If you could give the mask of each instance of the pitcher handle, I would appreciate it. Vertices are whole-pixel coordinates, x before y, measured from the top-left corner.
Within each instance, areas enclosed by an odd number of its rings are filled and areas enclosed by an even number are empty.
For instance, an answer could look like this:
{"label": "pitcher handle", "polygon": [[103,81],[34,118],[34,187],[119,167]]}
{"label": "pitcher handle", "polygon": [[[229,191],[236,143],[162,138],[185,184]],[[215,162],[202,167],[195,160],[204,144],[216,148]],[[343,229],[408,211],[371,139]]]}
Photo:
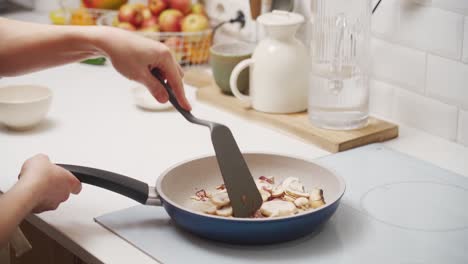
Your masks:
{"label": "pitcher handle", "polygon": [[244,60],[237,64],[233,70],[230,77],[230,86],[231,90],[235,97],[248,104],[248,106],[251,106],[251,97],[243,94],[240,92],[237,86],[237,82],[239,75],[242,71],[243,70],[255,62],[250,58],[245,60]]}

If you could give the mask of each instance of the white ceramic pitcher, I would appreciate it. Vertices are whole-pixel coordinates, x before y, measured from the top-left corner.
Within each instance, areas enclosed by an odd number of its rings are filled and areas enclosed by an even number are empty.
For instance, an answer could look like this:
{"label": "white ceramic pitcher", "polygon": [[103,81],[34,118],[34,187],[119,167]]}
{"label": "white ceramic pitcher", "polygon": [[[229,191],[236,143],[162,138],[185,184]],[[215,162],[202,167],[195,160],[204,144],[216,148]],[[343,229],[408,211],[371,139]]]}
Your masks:
{"label": "white ceramic pitcher", "polygon": [[[291,113],[305,111],[307,106],[309,63],[307,51],[304,45],[299,40],[295,38],[295,34],[298,28],[304,21],[304,17],[300,14],[283,11],[272,11],[274,12],[264,14],[257,18],[257,22],[261,23],[265,28],[267,37],[260,42],[255,49],[251,59],[247,59],[239,63],[232,72],[230,79],[230,86],[234,95],[258,111],[272,113]],[[241,71],[250,65],[249,95],[245,95],[239,92],[237,85],[237,79]]]}

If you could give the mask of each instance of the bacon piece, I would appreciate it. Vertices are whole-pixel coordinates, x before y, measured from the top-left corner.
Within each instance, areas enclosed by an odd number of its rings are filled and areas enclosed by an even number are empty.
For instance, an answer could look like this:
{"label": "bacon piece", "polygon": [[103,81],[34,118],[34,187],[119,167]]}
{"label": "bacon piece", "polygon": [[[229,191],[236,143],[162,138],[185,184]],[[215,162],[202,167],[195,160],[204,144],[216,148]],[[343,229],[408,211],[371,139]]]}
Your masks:
{"label": "bacon piece", "polygon": [[226,189],[224,182],[223,184],[219,185],[221,186],[216,187],[217,190],[222,190]]}

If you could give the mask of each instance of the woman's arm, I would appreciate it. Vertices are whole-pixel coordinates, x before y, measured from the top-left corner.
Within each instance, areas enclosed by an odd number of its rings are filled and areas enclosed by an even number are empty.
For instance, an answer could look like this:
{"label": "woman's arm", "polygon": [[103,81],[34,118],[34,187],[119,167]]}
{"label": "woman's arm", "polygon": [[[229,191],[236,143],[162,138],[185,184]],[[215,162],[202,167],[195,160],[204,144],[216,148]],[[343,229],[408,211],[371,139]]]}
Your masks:
{"label": "woman's arm", "polygon": [[150,69],[158,67],[170,84],[183,108],[190,110],[190,105],[186,99],[182,82],[183,72],[166,46],[160,43],[123,30],[109,27],[85,26],[58,26],[29,23],[0,18],[0,76],[14,76],[82,60],[90,57],[105,56],[109,57],[114,67],[123,75],[130,79],[144,84],[158,101],[165,102],[169,99],[164,87],[150,74]]}
{"label": "woman's arm", "polygon": [[2,248],[9,240],[14,230],[27,215],[31,213],[39,213],[44,211],[56,209],[60,203],[66,201],[71,193],[78,194],[81,190],[81,182],[68,171],[50,162],[48,157],[40,154],[28,159],[23,165],[18,182],[13,187],[0,197],[0,248]]}
{"label": "woman's arm", "polygon": [[0,248],[3,248],[4,246],[9,240],[13,233],[15,229],[21,222],[32,210],[34,206],[34,200],[36,199],[36,195],[28,189],[23,182],[17,182],[10,190],[3,195],[0,196],[0,210],[2,210],[0,221]]}
{"label": "woman's arm", "polygon": [[97,47],[93,45],[95,34],[93,29],[83,27],[61,26],[44,25],[24,22],[0,18],[0,76],[14,76],[64,64],[81,60],[94,56],[98,56],[100,52]]}

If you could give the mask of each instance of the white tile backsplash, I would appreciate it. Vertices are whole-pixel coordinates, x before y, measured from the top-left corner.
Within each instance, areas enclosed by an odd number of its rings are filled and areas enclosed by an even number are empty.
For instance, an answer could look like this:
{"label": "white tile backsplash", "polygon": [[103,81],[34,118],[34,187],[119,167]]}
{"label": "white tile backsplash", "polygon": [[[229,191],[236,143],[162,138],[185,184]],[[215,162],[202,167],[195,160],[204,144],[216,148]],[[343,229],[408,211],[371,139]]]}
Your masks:
{"label": "white tile backsplash", "polygon": [[466,63],[468,63],[468,17],[465,17],[464,22],[464,32],[463,49],[463,61]]}
{"label": "white tile backsplash", "polygon": [[464,0],[432,0],[432,4],[433,6],[445,9],[450,10],[461,13],[461,14],[468,15],[468,1]]}
{"label": "white tile backsplash", "polygon": [[[373,14],[371,28],[372,32],[371,49],[372,64],[370,87],[370,114],[376,116],[424,130],[430,133],[468,146],[468,0],[382,0],[378,10]],[[294,0],[303,2],[302,9],[309,8],[310,0]],[[378,0],[371,0],[374,5]],[[302,13],[308,11],[298,10]]]}
{"label": "white tile backsplash", "polygon": [[374,37],[371,44],[373,61],[372,80],[370,86],[370,112],[375,115],[418,128],[433,134],[468,146],[468,15],[468,0],[383,0],[379,10],[373,16],[372,33]]}
{"label": "white tile backsplash", "polygon": [[460,110],[459,117],[458,130],[458,134],[457,141],[462,144],[466,146],[468,146],[468,111],[466,111]]}
{"label": "white tile backsplash", "polygon": [[420,49],[451,58],[455,59],[459,59],[461,55],[461,51],[463,36],[463,28],[464,20],[462,15],[452,12],[429,6],[420,5],[412,1],[401,0],[400,7],[400,15],[399,28],[396,37],[397,41],[411,47]]}
{"label": "white tile backsplash", "polygon": [[388,119],[392,119],[392,115],[394,111],[395,102],[395,98],[397,87],[384,82],[375,80],[370,80],[370,98],[369,109],[370,113]]}
{"label": "white tile backsplash", "polygon": [[[400,0],[383,0],[372,17],[372,28],[371,26],[372,31],[375,35],[387,38],[390,38],[397,32],[399,24]],[[376,3],[373,3],[374,7]]]}
{"label": "white tile backsplash", "polygon": [[428,94],[432,96],[439,97],[454,104],[463,106],[468,109],[468,65],[461,62],[448,59],[432,55],[428,55],[427,74],[427,85],[426,89]]}
{"label": "white tile backsplash", "polygon": [[424,91],[426,54],[424,52],[394,44],[375,38],[371,39],[372,65],[372,75],[377,78],[384,80],[391,81],[409,88],[416,91],[422,92]]}
{"label": "white tile backsplash", "polygon": [[439,101],[416,94],[399,88],[396,93],[395,105],[393,118],[403,123],[416,128],[421,129],[438,136],[446,138],[450,140],[456,140],[457,131],[458,113],[457,107],[439,102]]}

